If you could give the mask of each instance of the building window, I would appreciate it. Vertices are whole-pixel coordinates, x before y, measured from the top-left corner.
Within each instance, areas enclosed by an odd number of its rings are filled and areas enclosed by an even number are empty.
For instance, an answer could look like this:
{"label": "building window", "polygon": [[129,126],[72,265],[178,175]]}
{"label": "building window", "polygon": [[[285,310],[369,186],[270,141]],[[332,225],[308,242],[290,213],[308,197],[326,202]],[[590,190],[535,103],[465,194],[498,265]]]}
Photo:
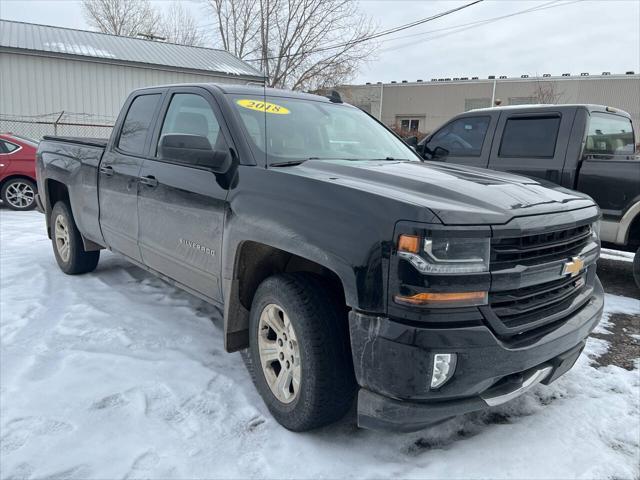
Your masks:
{"label": "building window", "polygon": [[509,97],[509,105],[520,105],[535,104],[539,103],[538,99],[536,97],[528,96],[526,97]]}
{"label": "building window", "polygon": [[465,111],[473,110],[474,109],[487,108],[491,106],[491,98],[469,98],[465,100]]}
{"label": "building window", "polygon": [[406,131],[417,132],[419,131],[420,121],[419,119],[401,119],[400,122],[400,127],[402,131]]}

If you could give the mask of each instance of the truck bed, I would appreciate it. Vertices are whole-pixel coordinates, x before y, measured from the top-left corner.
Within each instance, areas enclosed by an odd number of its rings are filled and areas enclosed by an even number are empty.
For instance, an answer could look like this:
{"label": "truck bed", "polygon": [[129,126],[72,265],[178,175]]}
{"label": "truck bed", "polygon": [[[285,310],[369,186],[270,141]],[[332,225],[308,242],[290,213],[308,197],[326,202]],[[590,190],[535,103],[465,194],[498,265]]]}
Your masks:
{"label": "truck bed", "polygon": [[108,138],[82,137],[56,136],[44,136],[42,140],[55,141],[59,141],[67,143],[72,143],[76,144],[94,146],[98,147],[105,148],[108,142]]}

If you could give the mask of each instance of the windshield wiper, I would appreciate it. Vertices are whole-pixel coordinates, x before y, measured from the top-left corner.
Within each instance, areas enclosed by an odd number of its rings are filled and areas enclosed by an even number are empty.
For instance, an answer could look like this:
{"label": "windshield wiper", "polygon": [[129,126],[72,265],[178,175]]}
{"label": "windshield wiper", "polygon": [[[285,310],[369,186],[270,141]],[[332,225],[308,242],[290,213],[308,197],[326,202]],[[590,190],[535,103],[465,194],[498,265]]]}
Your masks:
{"label": "windshield wiper", "polygon": [[[287,161],[270,163],[269,166],[282,167],[299,165],[309,160],[321,160],[324,158],[318,157],[308,157],[310,158]],[[324,159],[330,160],[333,158],[326,158]]]}
{"label": "windshield wiper", "polygon": [[279,167],[294,166],[299,165],[305,162],[310,159],[301,159],[299,160],[286,161],[280,162],[270,163],[269,166],[275,167]]}
{"label": "windshield wiper", "polygon": [[310,157],[306,159],[302,159],[287,161],[270,163],[269,166],[276,167],[282,167],[299,165],[309,160],[333,160],[356,161],[382,161],[380,160],[389,161],[404,161],[409,159],[403,158],[397,158],[390,156],[383,158],[357,158],[335,157],[337,158],[329,157]]}

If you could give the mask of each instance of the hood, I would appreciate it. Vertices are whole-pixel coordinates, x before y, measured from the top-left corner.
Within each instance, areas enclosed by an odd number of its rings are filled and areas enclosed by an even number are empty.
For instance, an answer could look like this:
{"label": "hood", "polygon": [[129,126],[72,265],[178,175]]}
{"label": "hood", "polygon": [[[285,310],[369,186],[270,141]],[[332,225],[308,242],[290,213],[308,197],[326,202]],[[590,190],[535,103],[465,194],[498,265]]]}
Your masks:
{"label": "hood", "polygon": [[573,210],[593,206],[593,201],[579,193],[559,187],[549,188],[548,183],[516,175],[489,170],[437,162],[390,161],[310,160],[298,166],[282,168],[282,171],[365,191],[431,210],[446,225],[503,224],[516,217]]}

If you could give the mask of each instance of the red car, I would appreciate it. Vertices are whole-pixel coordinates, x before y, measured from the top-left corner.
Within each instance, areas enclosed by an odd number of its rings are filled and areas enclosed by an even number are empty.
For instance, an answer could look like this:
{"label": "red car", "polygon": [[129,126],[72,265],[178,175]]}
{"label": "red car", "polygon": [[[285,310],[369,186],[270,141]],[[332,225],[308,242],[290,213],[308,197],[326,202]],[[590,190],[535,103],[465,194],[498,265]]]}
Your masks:
{"label": "red car", "polygon": [[10,133],[4,134],[0,133],[0,196],[5,206],[14,210],[30,210],[36,206],[35,197],[37,189],[36,184],[35,160],[38,142]]}

